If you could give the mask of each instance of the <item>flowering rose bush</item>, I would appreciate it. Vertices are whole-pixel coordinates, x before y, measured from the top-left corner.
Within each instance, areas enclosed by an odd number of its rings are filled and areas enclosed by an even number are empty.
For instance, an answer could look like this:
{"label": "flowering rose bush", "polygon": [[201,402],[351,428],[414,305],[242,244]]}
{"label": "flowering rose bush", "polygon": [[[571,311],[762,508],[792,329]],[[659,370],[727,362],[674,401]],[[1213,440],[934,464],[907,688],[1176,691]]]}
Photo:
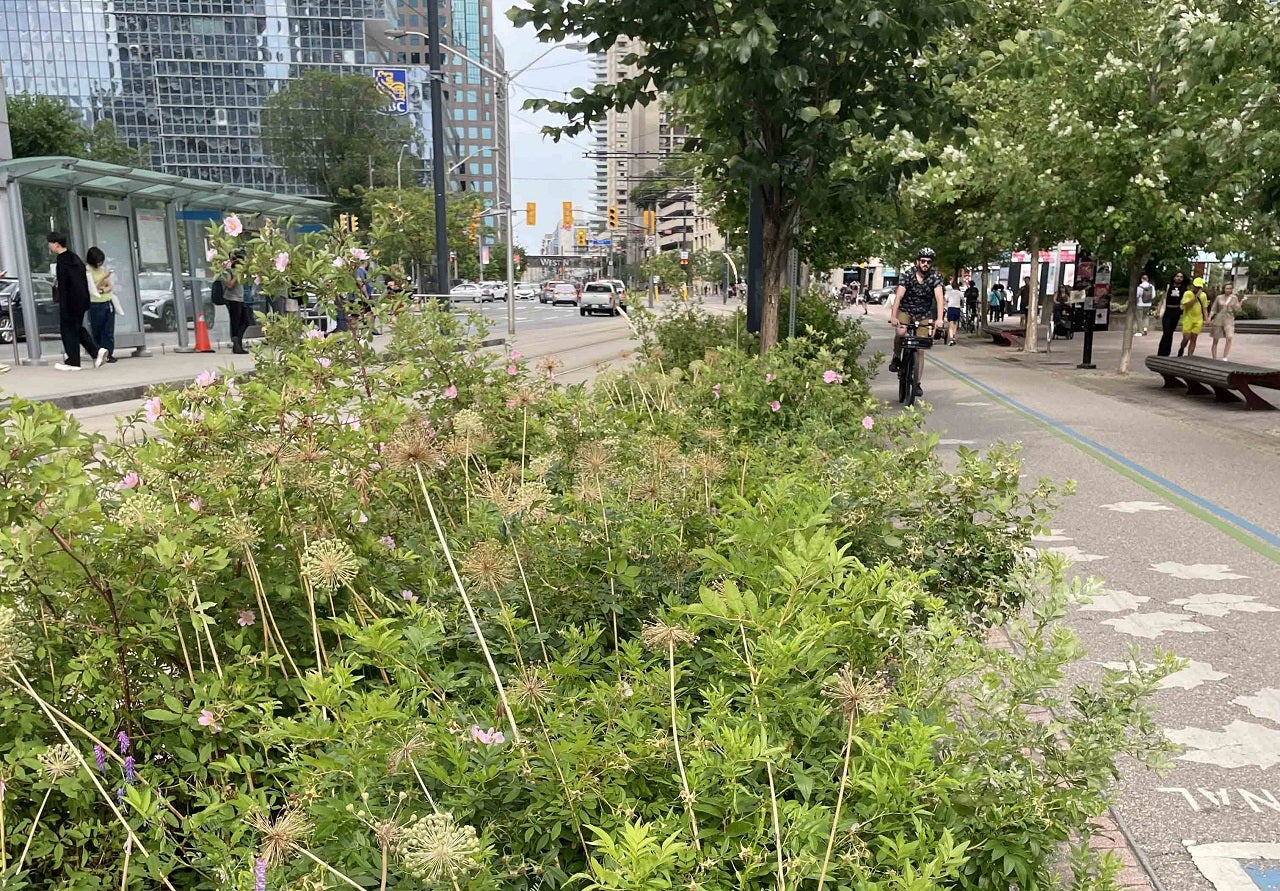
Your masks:
{"label": "flowering rose bush", "polygon": [[[536,889],[583,883],[593,888],[987,888],[1047,886],[1062,844],[1076,844],[1076,888],[1104,888],[1111,867],[1086,851],[1089,818],[1104,808],[1117,757],[1160,754],[1144,701],[1160,672],[1112,673],[1091,690],[1055,683],[1077,650],[1056,624],[1070,594],[1057,569],[1021,555],[1048,493],[1019,495],[1011,456],[972,457],[954,474],[942,473],[915,419],[879,416],[845,355],[826,344],[798,338],[761,358],[723,349],[677,370],[652,361],[586,389],[555,386],[549,366],[492,354],[449,311],[400,315],[382,352],[347,336],[312,338],[294,321],[270,325],[252,377],[220,372],[151,396],[122,442],[96,441],[51,406],[16,403],[0,418],[0,570],[0,874],[9,888],[166,887],[176,889]],[[933,564],[945,535],[985,553],[941,588]],[[1009,650],[988,647],[971,626],[1025,601]],[[246,258],[251,273],[270,276],[280,250],[261,249]],[[313,268],[348,262],[345,245],[312,254]],[[925,517],[926,492],[956,494],[935,517]],[[1030,717],[1031,705],[1056,709],[1050,728]]]}

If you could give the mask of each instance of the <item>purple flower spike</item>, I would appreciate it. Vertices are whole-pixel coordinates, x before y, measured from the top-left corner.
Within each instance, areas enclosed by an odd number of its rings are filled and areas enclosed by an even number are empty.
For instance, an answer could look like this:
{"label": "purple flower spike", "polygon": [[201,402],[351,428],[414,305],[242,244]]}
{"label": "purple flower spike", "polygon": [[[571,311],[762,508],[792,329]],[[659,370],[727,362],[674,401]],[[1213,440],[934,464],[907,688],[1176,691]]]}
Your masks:
{"label": "purple flower spike", "polygon": [[100,773],[105,774],[106,768],[105,750],[99,745],[94,745],[94,751],[96,766]]}
{"label": "purple flower spike", "polygon": [[255,858],[254,863],[254,891],[267,891],[267,865],[265,861],[259,858]]}
{"label": "purple flower spike", "polygon": [[123,755],[128,753],[130,748],[130,740],[127,734],[123,731],[118,733],[117,738],[119,746],[119,752]]}
{"label": "purple flower spike", "polygon": [[135,759],[131,756],[124,758],[124,767],[125,779],[128,784],[132,785],[136,780]]}
{"label": "purple flower spike", "polygon": [[123,804],[125,799],[125,789],[122,787],[117,790],[117,800],[118,804]]}

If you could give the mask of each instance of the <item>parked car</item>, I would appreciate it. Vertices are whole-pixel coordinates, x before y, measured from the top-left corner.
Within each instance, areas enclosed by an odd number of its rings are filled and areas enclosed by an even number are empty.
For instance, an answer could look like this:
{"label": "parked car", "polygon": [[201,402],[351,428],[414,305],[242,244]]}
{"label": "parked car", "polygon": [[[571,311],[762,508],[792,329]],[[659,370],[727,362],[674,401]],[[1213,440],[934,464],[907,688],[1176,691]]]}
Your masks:
{"label": "parked car", "polygon": [[618,315],[620,302],[614,283],[606,280],[590,282],[584,286],[578,305],[582,316],[603,312],[613,316]]}
{"label": "parked car", "polygon": [[558,282],[553,288],[550,294],[546,295],[547,299],[553,306],[562,304],[577,305],[579,298],[579,292],[577,287],[571,283],[567,282]]}
{"label": "parked car", "polygon": [[520,282],[515,285],[514,294],[517,299],[532,299],[538,296],[540,289],[538,285],[534,283]]}
{"label": "parked car", "polygon": [[[11,344],[16,336],[18,340],[25,340],[25,327],[19,285],[16,279],[0,279],[0,344]],[[33,282],[38,328],[41,338],[60,336],[58,305],[53,301],[54,278],[46,274],[33,274]]]}
{"label": "parked car", "polygon": [[883,304],[892,301],[896,289],[895,285],[876,289],[869,289],[866,296],[867,302],[871,304]]}
{"label": "parked car", "polygon": [[[138,273],[138,284],[144,324],[157,331],[174,331],[177,327],[177,312],[174,298],[173,277],[171,272],[152,271]],[[193,291],[190,277],[184,275],[182,279],[186,319],[189,324],[194,323],[196,314],[193,298]]]}
{"label": "parked car", "polygon": [[493,301],[492,291],[487,290],[478,283],[470,282],[463,282],[453,287],[450,292],[450,300],[455,301],[471,301],[477,303]]}

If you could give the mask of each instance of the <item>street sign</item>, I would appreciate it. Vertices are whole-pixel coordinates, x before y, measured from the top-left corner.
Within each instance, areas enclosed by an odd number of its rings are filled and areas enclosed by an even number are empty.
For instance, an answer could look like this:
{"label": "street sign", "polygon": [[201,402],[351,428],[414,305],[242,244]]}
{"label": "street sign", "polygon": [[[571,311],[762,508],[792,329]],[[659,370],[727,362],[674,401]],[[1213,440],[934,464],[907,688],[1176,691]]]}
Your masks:
{"label": "street sign", "polygon": [[480,258],[480,262],[482,266],[488,265],[490,258],[490,247],[486,245],[481,246]]}
{"label": "street sign", "polygon": [[644,239],[644,248],[655,248],[657,244],[656,236],[650,235],[646,235]]}
{"label": "street sign", "polygon": [[612,238],[599,238],[597,239],[593,239],[589,242],[591,246],[612,246]]}
{"label": "street sign", "polygon": [[689,261],[689,250],[680,250],[679,255],[680,253],[679,259],[682,261]]}
{"label": "street sign", "polygon": [[383,113],[391,115],[405,115],[409,113],[407,98],[407,68],[375,68],[373,74],[378,91],[388,99],[388,107]]}

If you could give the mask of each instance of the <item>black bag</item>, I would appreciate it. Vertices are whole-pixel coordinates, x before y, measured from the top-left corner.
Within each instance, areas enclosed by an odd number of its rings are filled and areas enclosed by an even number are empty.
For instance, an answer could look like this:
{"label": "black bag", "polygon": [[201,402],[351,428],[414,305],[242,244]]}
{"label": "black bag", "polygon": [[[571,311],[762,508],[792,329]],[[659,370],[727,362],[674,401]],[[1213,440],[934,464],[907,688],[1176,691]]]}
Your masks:
{"label": "black bag", "polygon": [[217,306],[224,306],[226,302],[224,295],[224,286],[223,282],[220,278],[214,280],[210,289],[210,297],[213,304]]}

